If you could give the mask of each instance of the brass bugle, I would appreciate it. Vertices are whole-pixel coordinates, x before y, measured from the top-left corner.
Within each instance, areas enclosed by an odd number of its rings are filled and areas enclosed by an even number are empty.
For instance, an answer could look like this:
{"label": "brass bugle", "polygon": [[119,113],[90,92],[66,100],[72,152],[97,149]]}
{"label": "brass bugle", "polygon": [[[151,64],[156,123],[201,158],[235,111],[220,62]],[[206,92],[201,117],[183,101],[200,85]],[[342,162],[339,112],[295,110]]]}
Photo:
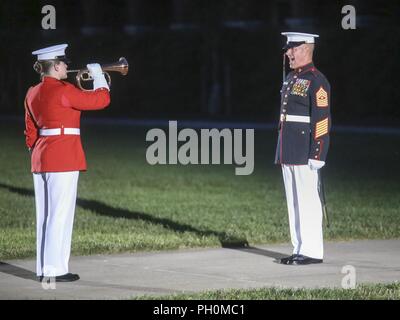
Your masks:
{"label": "brass bugle", "polygon": [[[123,57],[121,57],[118,61],[113,63],[101,65],[102,70],[107,79],[107,81],[110,88],[111,86],[111,77],[108,72],[117,72],[125,76],[128,73],[129,67],[127,60]],[[94,79],[90,76],[89,70],[86,68],[83,69],[69,70],[67,70],[67,73],[77,73],[76,78],[77,84],[80,89],[84,91],[90,91],[92,90],[87,90],[82,87],[81,82],[82,81],[90,81]]]}

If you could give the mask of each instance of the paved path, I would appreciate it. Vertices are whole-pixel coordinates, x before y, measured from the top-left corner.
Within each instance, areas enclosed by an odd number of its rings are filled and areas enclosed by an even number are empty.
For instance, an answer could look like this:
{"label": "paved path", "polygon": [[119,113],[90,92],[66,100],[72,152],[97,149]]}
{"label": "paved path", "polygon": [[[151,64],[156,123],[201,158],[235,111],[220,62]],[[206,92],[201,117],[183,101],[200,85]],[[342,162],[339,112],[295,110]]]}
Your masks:
{"label": "paved path", "polygon": [[72,257],[70,263],[70,272],[79,273],[81,280],[73,283],[56,283],[56,290],[44,290],[34,274],[35,260],[25,260],[1,261],[0,266],[0,299],[123,299],[139,295],[161,295],[185,292],[195,292],[213,289],[234,288],[253,288],[273,286],[291,288],[341,287],[343,277],[342,268],[346,265],[355,266],[357,283],[379,283],[400,281],[400,240],[369,240],[367,241],[339,242],[325,243],[325,256],[324,264],[304,266],[287,266],[274,263],[274,259],[291,254],[291,248],[288,244],[278,245],[267,245],[238,249],[221,248],[113,255],[100,255],[80,257]]}

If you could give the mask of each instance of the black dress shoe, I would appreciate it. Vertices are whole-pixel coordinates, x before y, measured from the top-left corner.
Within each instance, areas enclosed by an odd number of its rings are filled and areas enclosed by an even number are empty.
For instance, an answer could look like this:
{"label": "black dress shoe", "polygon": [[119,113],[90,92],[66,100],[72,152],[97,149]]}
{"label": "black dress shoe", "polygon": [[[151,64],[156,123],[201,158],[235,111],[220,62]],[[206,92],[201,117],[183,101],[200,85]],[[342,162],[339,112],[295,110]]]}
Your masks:
{"label": "black dress shoe", "polygon": [[68,273],[60,276],[56,276],[56,282],[71,282],[79,280],[80,278],[78,274],[77,274]]}
{"label": "black dress shoe", "polygon": [[315,264],[322,263],[323,261],[322,259],[318,259],[309,257],[304,255],[296,255],[291,261],[293,265],[302,265]]}
{"label": "black dress shoe", "polygon": [[58,282],[71,282],[79,280],[80,278],[78,274],[66,273],[68,274],[66,274],[59,276],[53,277],[39,276],[38,279],[39,282],[46,281],[50,279],[55,278],[55,281]]}
{"label": "black dress shoe", "polygon": [[293,259],[297,256],[297,254],[293,254],[293,255],[277,260],[278,263],[288,265],[288,264],[292,264]]}

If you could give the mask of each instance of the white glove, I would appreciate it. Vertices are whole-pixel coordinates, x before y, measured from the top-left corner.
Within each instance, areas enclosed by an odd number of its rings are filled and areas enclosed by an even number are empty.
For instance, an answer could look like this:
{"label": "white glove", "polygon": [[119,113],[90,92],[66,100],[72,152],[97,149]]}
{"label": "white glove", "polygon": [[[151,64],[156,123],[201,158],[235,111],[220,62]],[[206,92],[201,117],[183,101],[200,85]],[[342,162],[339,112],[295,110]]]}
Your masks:
{"label": "white glove", "polygon": [[102,69],[100,65],[101,64],[95,63],[91,63],[93,64],[87,64],[87,68],[89,72],[90,75],[94,78],[101,76],[103,74]]}
{"label": "white glove", "polygon": [[309,165],[310,169],[315,170],[321,169],[325,164],[325,162],[323,161],[311,159],[308,160],[308,167]]}
{"label": "white glove", "polygon": [[93,85],[93,89],[95,90],[99,88],[105,88],[109,90],[109,87],[101,68],[100,64],[96,63],[92,63],[94,64],[88,64],[87,67],[88,70],[90,75],[93,79],[94,80]]}

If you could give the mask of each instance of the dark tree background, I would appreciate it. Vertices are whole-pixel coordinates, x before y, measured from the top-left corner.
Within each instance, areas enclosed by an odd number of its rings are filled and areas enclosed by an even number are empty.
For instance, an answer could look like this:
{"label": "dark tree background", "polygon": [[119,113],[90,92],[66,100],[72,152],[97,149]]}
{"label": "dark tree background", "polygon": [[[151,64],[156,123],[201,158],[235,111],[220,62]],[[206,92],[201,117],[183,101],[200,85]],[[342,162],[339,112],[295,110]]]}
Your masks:
{"label": "dark tree background", "polygon": [[[396,78],[400,71],[400,1],[373,1],[217,0],[156,0],[14,1],[5,0],[0,3],[1,68],[0,75],[0,114],[23,115],[23,101],[27,88],[39,81],[31,66],[35,60],[30,51],[50,45],[68,43],[67,53],[72,59],[71,68],[81,67],[90,62],[110,63],[125,55],[130,64],[130,71],[127,77],[113,74],[112,107],[92,115],[103,117],[203,118],[270,121],[276,121],[279,111],[279,95],[282,67],[282,46],[286,39],[279,34],[284,31],[312,32],[320,34],[315,53],[315,64],[330,80],[332,88],[332,110],[335,123],[379,125],[395,125],[400,123],[400,92]],[[41,25],[42,15],[41,8],[47,4],[55,5],[57,15],[57,30],[42,30]],[[348,4],[355,6],[357,14],[357,30],[342,30],[342,7]]]}

